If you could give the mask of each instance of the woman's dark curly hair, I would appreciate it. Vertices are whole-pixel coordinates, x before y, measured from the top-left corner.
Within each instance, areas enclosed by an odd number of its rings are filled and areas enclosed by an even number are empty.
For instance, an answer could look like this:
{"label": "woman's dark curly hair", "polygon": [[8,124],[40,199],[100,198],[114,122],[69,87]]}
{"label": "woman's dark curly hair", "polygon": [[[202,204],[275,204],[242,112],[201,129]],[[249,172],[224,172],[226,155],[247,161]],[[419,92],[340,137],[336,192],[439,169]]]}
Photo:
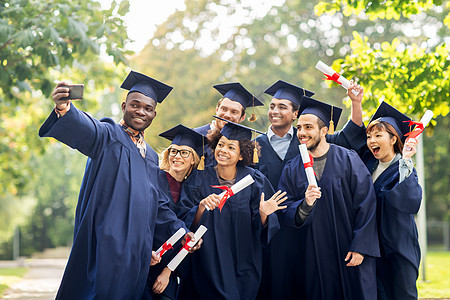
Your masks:
{"label": "woman's dark curly hair", "polygon": [[[260,154],[260,146],[258,142],[249,140],[239,141],[240,154],[243,159],[238,161],[237,166],[246,166],[253,163],[253,155],[256,142],[256,147],[259,158]],[[207,136],[209,146],[212,150],[214,156],[215,149],[220,139],[223,135],[218,131],[209,132]]]}

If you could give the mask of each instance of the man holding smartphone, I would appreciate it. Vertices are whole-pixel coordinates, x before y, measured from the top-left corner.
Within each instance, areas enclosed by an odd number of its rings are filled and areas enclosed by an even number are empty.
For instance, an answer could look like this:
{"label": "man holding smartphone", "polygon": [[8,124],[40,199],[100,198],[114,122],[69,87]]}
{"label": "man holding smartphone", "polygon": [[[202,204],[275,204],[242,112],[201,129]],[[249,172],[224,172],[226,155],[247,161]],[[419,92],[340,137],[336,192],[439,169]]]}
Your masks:
{"label": "man holding smartphone", "polygon": [[[40,137],[53,137],[88,156],[85,173],[82,183],[76,211],[73,246],[56,299],[141,299],[145,286],[150,263],[154,264],[158,262],[158,257],[151,251],[155,228],[166,231],[168,237],[184,225],[167,206],[168,199],[160,190],[157,184],[158,158],[156,153],[144,140],[144,131],[152,122],[156,115],[156,103],[161,103],[173,88],[141,73],[131,71],[121,87],[130,91],[122,104],[123,118],[117,125],[111,118],[105,118],[99,121],[82,111],[78,110],[70,100],[60,100],[69,96],[69,87],[63,81],[57,85],[52,94],[56,106],[39,131]],[[188,233],[190,239],[194,238],[193,233]],[[197,249],[201,242],[191,250]]]}

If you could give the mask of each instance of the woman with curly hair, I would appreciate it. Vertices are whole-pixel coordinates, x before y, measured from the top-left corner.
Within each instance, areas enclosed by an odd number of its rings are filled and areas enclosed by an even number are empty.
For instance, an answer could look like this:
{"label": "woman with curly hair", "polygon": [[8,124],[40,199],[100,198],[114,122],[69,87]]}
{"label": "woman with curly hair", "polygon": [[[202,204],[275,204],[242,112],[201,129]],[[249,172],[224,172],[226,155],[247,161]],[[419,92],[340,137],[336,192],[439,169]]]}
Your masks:
{"label": "woman with curly hair", "polygon": [[[199,154],[202,155],[202,148],[204,136],[189,128],[180,124],[160,134],[160,136],[172,141],[171,145],[161,153],[160,169],[158,175],[158,183],[160,188],[167,196],[169,200],[168,207],[177,213],[179,209],[179,198],[182,185],[185,180],[198,165],[200,161]],[[174,274],[167,266],[171,259],[177,253],[169,249],[162,258],[160,263],[151,267],[148,277],[146,295],[143,299],[157,299],[161,300],[176,299],[178,285],[177,274]],[[169,238],[166,231],[155,232],[154,245],[155,250],[165,242]]]}
{"label": "woman with curly hair", "polygon": [[[191,256],[189,262],[189,276],[181,283],[179,299],[255,299],[261,279],[262,257],[262,246],[267,244],[272,236],[279,228],[277,216],[273,212],[286,207],[278,205],[285,200],[284,193],[279,192],[275,193],[268,179],[259,171],[247,166],[251,163],[255,146],[251,139],[251,130],[244,126],[228,121],[220,132],[209,133],[208,139],[218,165],[208,167],[203,171],[194,171],[182,188],[179,217],[184,220],[187,226],[194,230],[201,224],[209,228],[203,237],[204,242],[201,249]],[[223,192],[216,186],[223,186],[230,187],[248,174],[254,179],[254,183],[227,199],[222,208],[218,208],[221,198],[217,195]],[[271,197],[265,202],[265,196]]]}

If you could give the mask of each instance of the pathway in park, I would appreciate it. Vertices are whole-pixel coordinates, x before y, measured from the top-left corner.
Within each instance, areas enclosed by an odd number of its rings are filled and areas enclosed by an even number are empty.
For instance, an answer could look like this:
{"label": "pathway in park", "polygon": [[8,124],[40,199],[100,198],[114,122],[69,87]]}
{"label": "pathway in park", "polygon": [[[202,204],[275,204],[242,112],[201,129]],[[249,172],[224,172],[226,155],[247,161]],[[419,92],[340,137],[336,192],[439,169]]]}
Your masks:
{"label": "pathway in park", "polygon": [[24,267],[28,268],[28,271],[25,275],[22,280],[10,286],[10,287],[0,299],[30,300],[37,299],[54,300],[63,274],[63,273],[67,260],[66,258],[33,258],[31,259],[26,259],[23,263]]}

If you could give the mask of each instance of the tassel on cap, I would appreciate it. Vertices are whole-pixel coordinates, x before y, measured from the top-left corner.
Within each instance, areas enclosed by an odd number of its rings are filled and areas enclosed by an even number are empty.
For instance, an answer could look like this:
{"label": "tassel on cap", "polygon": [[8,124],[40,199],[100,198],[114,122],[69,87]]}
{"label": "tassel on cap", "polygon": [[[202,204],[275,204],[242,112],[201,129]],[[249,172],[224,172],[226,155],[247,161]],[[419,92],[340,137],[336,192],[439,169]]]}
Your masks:
{"label": "tassel on cap", "polygon": [[254,164],[259,163],[258,151],[256,147],[256,143],[255,145],[253,157],[253,162]]}
{"label": "tassel on cap", "polygon": [[198,170],[204,170],[205,166],[204,167],[204,162],[205,158],[204,155],[202,155],[199,163],[197,167]]}
{"label": "tassel on cap", "polygon": [[202,155],[199,163],[197,167],[198,170],[204,170],[205,166],[204,162],[205,158],[204,153],[204,138],[202,135]]}
{"label": "tassel on cap", "polygon": [[334,124],[333,120],[330,120],[328,134],[334,134]]}
{"label": "tassel on cap", "polygon": [[253,160],[253,164],[255,164],[259,163],[259,159],[257,147],[257,143],[255,139],[254,141],[254,147]]}
{"label": "tassel on cap", "polygon": [[333,114],[333,110],[334,106],[332,104],[331,109],[331,118],[329,124],[328,134],[334,134],[335,129],[334,127]]}
{"label": "tassel on cap", "polygon": [[253,109],[253,113],[252,114],[248,119],[249,122],[255,122],[257,119],[256,115],[254,113],[254,99],[255,99],[253,95],[252,94],[253,102],[253,107],[252,105]]}

